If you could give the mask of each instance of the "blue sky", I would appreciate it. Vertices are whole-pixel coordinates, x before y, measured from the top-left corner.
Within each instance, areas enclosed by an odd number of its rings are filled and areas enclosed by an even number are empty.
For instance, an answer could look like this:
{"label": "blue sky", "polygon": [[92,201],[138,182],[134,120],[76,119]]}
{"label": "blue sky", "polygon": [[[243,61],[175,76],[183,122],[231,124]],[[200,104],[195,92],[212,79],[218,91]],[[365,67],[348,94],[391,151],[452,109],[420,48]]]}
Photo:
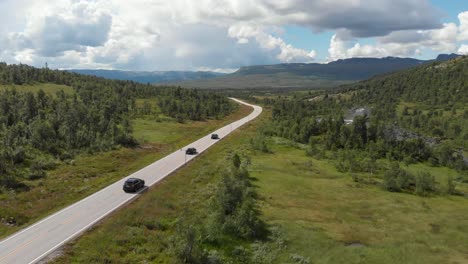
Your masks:
{"label": "blue sky", "polygon": [[[294,25],[286,25],[284,28],[285,31],[282,36],[285,41],[296,47],[303,49],[309,49],[314,48],[317,52],[316,61],[326,61],[329,46],[329,42],[331,38],[335,33],[331,31],[316,32],[306,27],[302,27]],[[430,0],[434,7],[439,8],[442,13],[440,20],[441,23],[457,22],[459,14],[465,11],[468,11],[468,2],[463,0]],[[434,59],[440,52],[429,49],[422,48],[424,54],[408,56],[422,59]],[[359,38],[359,43],[372,45],[376,45],[376,40],[372,38]]]}
{"label": "blue sky", "polygon": [[355,57],[377,57],[394,56],[430,59],[441,53],[455,53],[468,54],[468,3],[464,0],[260,0],[173,0],[169,1],[145,0],[0,0],[0,60],[9,63],[24,63],[41,67],[47,62],[50,68],[94,68],[136,70],[206,70],[230,72],[247,65],[305,62],[325,63],[334,60]]}
{"label": "blue sky", "polygon": [[468,2],[463,0],[431,0],[431,3],[435,6],[441,9],[447,16],[442,19],[443,22],[452,22],[457,20],[457,18],[458,14],[464,11],[468,11]]}

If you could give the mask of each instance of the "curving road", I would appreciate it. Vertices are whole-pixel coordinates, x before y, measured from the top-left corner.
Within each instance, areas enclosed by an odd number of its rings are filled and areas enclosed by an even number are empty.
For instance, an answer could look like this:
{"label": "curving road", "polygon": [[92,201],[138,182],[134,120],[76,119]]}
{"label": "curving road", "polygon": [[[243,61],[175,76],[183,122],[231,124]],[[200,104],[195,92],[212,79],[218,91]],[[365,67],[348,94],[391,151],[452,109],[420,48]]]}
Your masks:
{"label": "curving road", "polygon": [[[126,178],[131,177],[143,178],[148,186],[154,185],[195,157],[197,155],[185,155],[185,149],[189,147],[195,147],[200,154],[219,140],[212,140],[208,135],[187,146],[120,180],[97,192],[18,232],[0,242],[0,263],[36,263],[67,242],[81,234],[100,220],[120,207],[136,198],[141,193],[131,194],[123,192],[122,187]],[[249,104],[234,98],[229,98],[239,103],[253,107],[253,112],[243,118],[212,132],[218,134],[221,139],[229,134],[234,130],[260,115],[262,111],[261,107]]]}

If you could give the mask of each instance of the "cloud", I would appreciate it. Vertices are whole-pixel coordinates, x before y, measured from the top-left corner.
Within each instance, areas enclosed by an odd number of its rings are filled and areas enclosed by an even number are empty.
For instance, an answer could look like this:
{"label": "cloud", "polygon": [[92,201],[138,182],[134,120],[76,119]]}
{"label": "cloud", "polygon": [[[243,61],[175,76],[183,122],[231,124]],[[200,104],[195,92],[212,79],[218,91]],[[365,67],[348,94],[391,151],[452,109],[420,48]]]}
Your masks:
{"label": "cloud", "polygon": [[313,14],[304,23],[308,23],[314,28],[318,30],[334,30],[345,29],[353,37],[367,37],[384,36],[394,31],[405,30],[425,30],[440,27],[440,23],[438,19],[441,15],[441,12],[432,7],[428,1],[422,0],[397,0],[393,1],[379,0],[370,1],[350,0],[332,0],[330,1],[315,1],[316,3],[309,6],[304,12]]}
{"label": "cloud", "polygon": [[313,60],[316,55],[316,51],[313,50],[309,51],[304,51],[306,50],[296,48],[291,45],[286,43],[280,38],[267,33],[262,28],[249,25],[235,25],[228,28],[228,35],[233,38],[236,38],[239,44],[246,44],[250,42],[249,39],[253,38],[259,44],[261,48],[268,50],[277,50],[280,52],[276,57],[279,61],[288,63],[293,62],[308,62]]}
{"label": "cloud", "polygon": [[[294,24],[309,27],[317,31],[347,29],[353,37],[361,37],[382,36],[396,30],[423,29],[432,29],[440,26],[439,18],[443,14],[431,5],[429,1],[423,0],[374,0],[370,1],[352,0],[270,0],[246,1],[221,1],[224,8],[220,9],[216,8],[212,9],[203,5],[213,1],[200,1],[204,4],[197,5],[200,9],[211,10],[202,14],[212,18],[222,17],[235,21],[249,19],[247,20],[269,25],[286,24]],[[235,8],[239,6],[245,6],[244,9]]]}
{"label": "cloud", "polygon": [[459,22],[460,20],[459,34],[458,38],[460,41],[467,40],[468,40],[468,11],[467,11],[460,13],[458,16]]}
{"label": "cloud", "polygon": [[457,52],[458,52],[458,54],[464,55],[468,55],[468,45],[461,45]]}
{"label": "cloud", "polygon": [[405,30],[395,31],[385,36],[375,38],[376,43],[363,45],[357,40],[349,35],[347,31],[340,31],[331,38],[329,50],[328,60],[332,60],[355,57],[375,57],[398,56],[404,57],[421,55],[421,49],[428,49],[436,52],[445,53],[453,53],[464,49],[462,47],[457,50],[458,40],[463,39],[466,25],[465,17],[468,19],[468,12],[459,14],[459,26],[454,23],[443,23],[441,28],[426,30]]}
{"label": "cloud", "polygon": [[[0,10],[10,10],[0,21],[0,52],[0,59],[12,62],[26,62],[36,65],[42,65],[47,61],[51,67],[92,67],[154,70],[172,69],[231,68],[253,64],[265,64],[285,62],[310,62],[318,56],[315,47],[299,48],[284,40],[282,30],[286,25],[310,28],[311,32],[336,31],[330,52],[329,58],[412,53],[417,50],[412,43],[425,41],[429,38],[440,40],[427,44],[435,49],[446,50],[455,48],[450,43],[453,32],[439,23],[440,11],[431,6],[429,0],[315,0],[174,0],[170,1],[154,0],[34,0],[0,0]],[[361,37],[376,37],[379,46],[363,45],[355,41]],[[427,33],[410,36],[411,32],[427,31],[444,30],[429,37]],[[465,28],[460,26],[458,30],[465,33]],[[459,33],[460,38],[464,38],[464,33]]]}
{"label": "cloud", "polygon": [[72,3],[68,6],[56,6],[49,11],[36,16],[32,16],[23,32],[15,33],[10,34],[10,41],[20,49],[32,50],[40,56],[47,57],[54,57],[61,56],[66,51],[81,51],[88,47],[94,47],[102,45],[107,41],[112,21],[111,16],[98,10],[90,3],[82,1]]}

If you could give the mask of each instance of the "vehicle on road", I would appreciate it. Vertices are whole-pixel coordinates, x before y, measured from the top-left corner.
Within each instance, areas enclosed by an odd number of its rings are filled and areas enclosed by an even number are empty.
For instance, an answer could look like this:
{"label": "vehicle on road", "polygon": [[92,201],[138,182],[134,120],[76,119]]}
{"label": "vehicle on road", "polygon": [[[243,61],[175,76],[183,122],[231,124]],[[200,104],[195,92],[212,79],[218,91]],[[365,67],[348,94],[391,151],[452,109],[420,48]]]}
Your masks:
{"label": "vehicle on road", "polygon": [[219,139],[219,138],[218,134],[211,134],[211,139]]}
{"label": "vehicle on road", "polygon": [[137,178],[128,178],[125,182],[123,186],[123,190],[126,192],[135,192],[139,190],[144,187],[145,183],[145,181],[141,179]]}
{"label": "vehicle on road", "polygon": [[186,151],[186,154],[189,155],[193,155],[197,154],[197,152],[196,148],[192,148],[194,147],[190,148],[189,147]]}

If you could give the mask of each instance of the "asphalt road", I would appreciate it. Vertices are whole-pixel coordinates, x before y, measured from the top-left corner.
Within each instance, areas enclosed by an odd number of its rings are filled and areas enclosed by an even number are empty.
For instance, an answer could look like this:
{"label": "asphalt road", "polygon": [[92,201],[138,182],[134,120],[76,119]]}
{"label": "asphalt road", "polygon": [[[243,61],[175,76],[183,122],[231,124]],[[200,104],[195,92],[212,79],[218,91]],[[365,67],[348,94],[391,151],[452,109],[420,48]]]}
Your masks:
{"label": "asphalt road", "polygon": [[[100,220],[120,207],[136,198],[140,193],[132,194],[123,192],[122,187],[125,180],[130,176],[145,179],[146,186],[150,186],[160,181],[186,163],[196,157],[196,155],[185,155],[185,149],[189,147],[195,147],[200,154],[218,141],[210,138],[211,133],[200,139],[138,171],[79,201],[8,237],[0,242],[0,263],[36,263],[67,242],[81,234]],[[248,104],[236,99],[231,99],[254,108],[253,112],[245,117],[213,132],[218,134],[221,139],[244,124],[257,117],[262,111],[261,107]]]}

